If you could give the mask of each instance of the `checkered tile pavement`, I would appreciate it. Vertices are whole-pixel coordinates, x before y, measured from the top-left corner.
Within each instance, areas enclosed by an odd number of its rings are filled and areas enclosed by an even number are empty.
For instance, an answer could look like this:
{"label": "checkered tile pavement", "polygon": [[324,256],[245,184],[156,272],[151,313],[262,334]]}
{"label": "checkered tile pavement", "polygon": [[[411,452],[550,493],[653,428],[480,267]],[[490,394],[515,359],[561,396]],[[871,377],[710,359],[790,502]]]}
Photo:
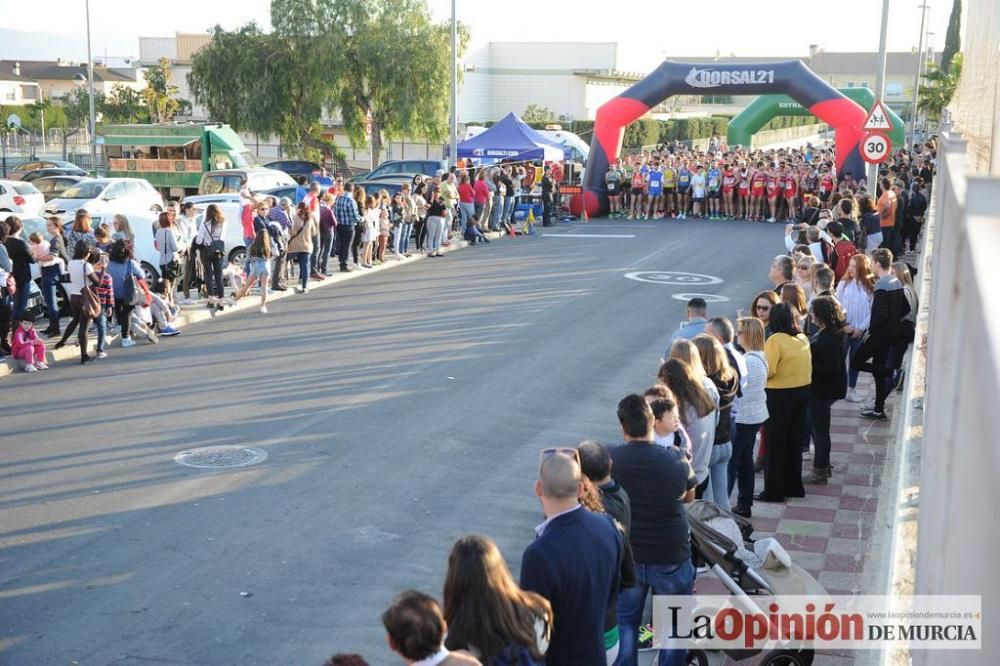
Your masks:
{"label": "checkered tile pavement", "polygon": [[[860,405],[841,400],[833,405],[831,430],[833,475],[827,485],[806,485],[806,497],[787,500],[784,504],[754,503],[753,510],[754,539],[774,536],[789,553],[796,563],[808,571],[833,595],[863,594],[862,576],[870,550],[870,543],[891,426],[891,415],[895,399],[891,396],[886,408],[890,421],[873,421],[860,417]],[[703,594],[728,594],[720,581],[711,573],[698,576],[695,592]],[[817,653],[815,664],[853,664],[852,653]],[[870,375],[861,374],[857,389],[864,402],[871,400],[875,394]],[[763,476],[761,472],[756,478],[756,492],[763,487]],[[803,473],[809,472],[811,461],[803,461]],[[759,659],[749,659],[737,663],[753,664]],[[727,659],[716,663],[735,663]]]}

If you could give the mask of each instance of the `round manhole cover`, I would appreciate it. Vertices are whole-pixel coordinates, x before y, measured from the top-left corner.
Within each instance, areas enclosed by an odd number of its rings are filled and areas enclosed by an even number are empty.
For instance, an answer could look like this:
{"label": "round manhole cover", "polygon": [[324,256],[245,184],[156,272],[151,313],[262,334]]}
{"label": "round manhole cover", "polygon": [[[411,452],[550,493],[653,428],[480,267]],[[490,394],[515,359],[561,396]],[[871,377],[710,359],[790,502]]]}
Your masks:
{"label": "round manhole cover", "polygon": [[264,461],[267,457],[267,452],[256,448],[236,446],[214,446],[194,449],[180,452],[174,458],[175,462],[187,466],[197,468],[230,468],[250,466]]}

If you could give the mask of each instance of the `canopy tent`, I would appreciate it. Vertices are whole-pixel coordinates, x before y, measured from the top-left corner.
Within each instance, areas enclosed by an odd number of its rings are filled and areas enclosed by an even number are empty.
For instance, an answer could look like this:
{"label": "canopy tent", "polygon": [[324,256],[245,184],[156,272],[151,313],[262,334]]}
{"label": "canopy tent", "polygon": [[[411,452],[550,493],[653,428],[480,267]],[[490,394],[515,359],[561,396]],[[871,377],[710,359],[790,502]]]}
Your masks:
{"label": "canopy tent", "polygon": [[504,159],[519,161],[537,160],[560,161],[565,158],[565,150],[563,146],[548,139],[522,121],[516,114],[512,112],[481,134],[458,144],[457,151],[459,158],[472,158],[487,162]]}

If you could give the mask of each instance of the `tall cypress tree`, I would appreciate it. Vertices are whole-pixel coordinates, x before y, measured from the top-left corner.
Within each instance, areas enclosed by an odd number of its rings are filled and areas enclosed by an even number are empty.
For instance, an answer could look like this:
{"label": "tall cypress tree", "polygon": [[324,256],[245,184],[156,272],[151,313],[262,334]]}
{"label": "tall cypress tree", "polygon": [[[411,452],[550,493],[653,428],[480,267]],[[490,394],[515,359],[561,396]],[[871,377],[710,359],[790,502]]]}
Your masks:
{"label": "tall cypress tree", "polygon": [[961,0],[954,0],[952,9],[946,34],[944,47],[941,56],[941,62],[940,69],[946,73],[950,71],[953,57],[960,51],[961,6]]}

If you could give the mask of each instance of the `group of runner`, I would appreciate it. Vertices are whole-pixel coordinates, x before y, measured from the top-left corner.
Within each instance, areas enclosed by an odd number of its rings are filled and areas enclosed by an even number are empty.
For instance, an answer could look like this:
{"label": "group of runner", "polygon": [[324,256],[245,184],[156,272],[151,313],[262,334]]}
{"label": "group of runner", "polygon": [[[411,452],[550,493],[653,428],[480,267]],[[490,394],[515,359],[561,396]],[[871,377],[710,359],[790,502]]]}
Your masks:
{"label": "group of runner", "polygon": [[[795,149],[752,151],[742,148],[728,149],[724,146],[716,151],[707,153],[685,148],[660,148],[614,161],[605,175],[611,217],[625,217],[629,219],[655,219],[670,218],[743,219],[772,222],[795,219],[811,196],[817,196],[821,202],[828,202],[837,186],[832,149],[815,149],[811,146]],[[847,173],[843,186],[854,188],[859,184]]]}

